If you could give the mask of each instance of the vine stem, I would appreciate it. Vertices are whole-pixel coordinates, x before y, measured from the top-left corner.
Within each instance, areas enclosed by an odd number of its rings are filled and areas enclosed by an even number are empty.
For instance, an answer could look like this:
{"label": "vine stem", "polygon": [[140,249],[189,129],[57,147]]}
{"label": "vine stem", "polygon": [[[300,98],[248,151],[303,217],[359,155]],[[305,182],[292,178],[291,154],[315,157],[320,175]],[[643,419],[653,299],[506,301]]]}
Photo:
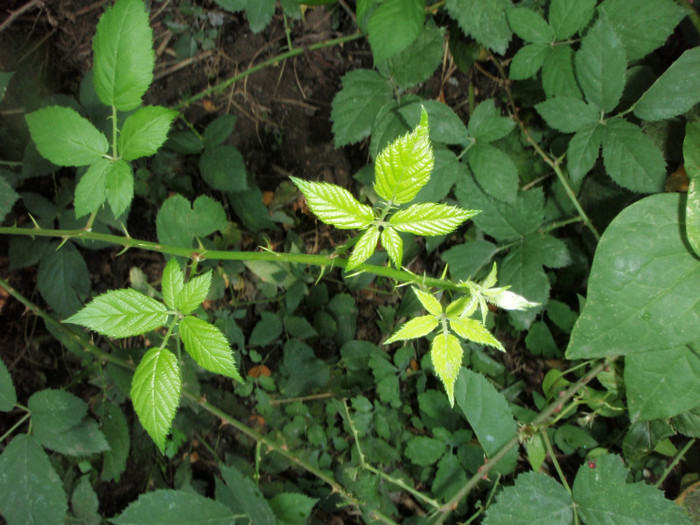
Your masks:
{"label": "vine stem", "polygon": [[[279,444],[271,440],[237,420],[214,405],[183,387],[182,396],[190,400],[208,412],[252,439],[286,458],[296,465],[323,481],[331,487],[332,493],[337,493],[346,501],[357,508],[361,508],[361,502],[350,492],[345,489],[333,478],[287,449],[285,445]],[[10,295],[21,303],[30,311],[39,317],[56,332],[64,334],[73,343],[80,345],[83,349],[102,361],[110,363],[132,371],[135,369],[135,365],[125,360],[118,358],[94,345],[83,333],[79,333],[61,323],[22,295],[7,281],[0,277],[0,287],[4,288]],[[377,509],[372,512],[372,518],[389,525],[397,525],[392,519]],[[21,421],[22,422],[31,414],[27,414]]]}
{"label": "vine stem", "polygon": [[[258,261],[270,261],[315,266],[323,268],[339,267],[344,269],[348,263],[347,259],[340,258],[333,255],[293,254],[268,251],[236,251],[206,250],[171,246],[124,236],[88,231],[84,229],[72,230],[58,230],[39,228],[0,227],[0,234],[48,237],[57,237],[65,240],[73,238],[78,239],[95,240],[121,246],[126,249],[135,248],[189,258],[221,260]],[[383,277],[406,283],[455,291],[466,291],[464,286],[448,280],[418,275],[408,271],[385,266],[362,264],[352,270],[356,272],[368,272]]]}
{"label": "vine stem", "polygon": [[674,458],[662,475],[655,484],[655,488],[659,489],[662,484],[668,476],[683,458],[688,451],[696,442],[696,438],[692,438],[694,439],[689,440],[686,444],[679,452]]}
{"label": "vine stem", "polygon": [[[434,523],[438,525],[443,523],[457,506],[490,470],[494,468],[506,455],[510,450],[518,445],[520,441],[520,435],[516,435],[509,441],[474,475],[467,482],[447,503],[441,506],[439,510],[440,514]],[[551,416],[557,412],[559,406],[571,399],[574,395],[614,361],[617,357],[612,357],[600,363],[565,391],[563,395],[551,404],[527,426],[539,429],[546,427]]]}
{"label": "vine stem", "polygon": [[304,47],[298,47],[291,49],[287,52],[276,56],[250,67],[244,71],[229,78],[195,95],[184,100],[172,108],[176,110],[180,110],[199,100],[211,94],[223,91],[236,82],[254,73],[277,63],[301,54],[307,51],[312,51],[334,46],[362,38],[364,35],[358,32],[354,34],[345,36]]}

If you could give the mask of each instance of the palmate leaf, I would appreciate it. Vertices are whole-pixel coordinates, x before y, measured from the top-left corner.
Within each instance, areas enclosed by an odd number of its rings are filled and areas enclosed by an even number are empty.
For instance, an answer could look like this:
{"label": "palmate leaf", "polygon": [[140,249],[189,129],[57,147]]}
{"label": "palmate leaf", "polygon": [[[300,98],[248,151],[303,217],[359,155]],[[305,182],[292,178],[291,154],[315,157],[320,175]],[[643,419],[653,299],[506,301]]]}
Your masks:
{"label": "palmate leaf", "polygon": [[422,108],[420,124],[413,131],[401,137],[383,149],[377,157],[375,164],[375,178],[374,189],[379,196],[389,202],[397,204],[407,203],[411,201],[428,181],[434,165],[434,159],[429,137],[428,113]]}
{"label": "palmate leaf", "polygon": [[454,335],[447,333],[439,333],[433,340],[430,353],[433,366],[437,375],[444,385],[451,406],[454,406],[455,397],[454,392],[454,386],[462,364],[463,351],[460,342]]}
{"label": "palmate leaf", "polygon": [[144,4],[141,0],[119,0],[106,11],[99,21],[93,43],[94,56],[93,83],[99,99],[106,105],[113,106],[122,111],[128,111],[138,107],[153,78],[153,71],[155,60],[152,45],[152,33]]}
{"label": "palmate leaf", "polygon": [[411,233],[418,235],[429,236],[445,235],[453,231],[464,222],[479,213],[479,211],[469,210],[443,204],[426,203],[413,205],[404,210],[400,210],[392,215],[389,222],[393,228],[399,231]]}
{"label": "palmate leaf", "polygon": [[64,321],[65,322],[80,325],[110,337],[120,338],[140,335],[160,327],[166,323],[168,316],[166,307],[158,301],[132,289],[123,289],[110,291],[95,298],[81,310]]}
{"label": "palmate leaf", "polygon": [[357,242],[349,259],[346,268],[348,270],[352,270],[367,260],[374,252],[380,237],[380,233],[378,227],[371,227],[362,234]]}
{"label": "palmate leaf", "polygon": [[390,344],[397,341],[414,339],[425,336],[434,330],[438,325],[438,319],[433,315],[427,315],[412,319],[406,323],[395,333],[391,337],[385,341],[385,344]]}
{"label": "palmate leaf", "polygon": [[359,229],[367,227],[374,219],[374,214],[371,207],[360,203],[354,198],[350,192],[339,186],[332,184],[306,181],[295,177],[290,177],[293,183],[297,186],[304,196],[311,211],[323,222],[334,226],[340,229]]}
{"label": "palmate leaf", "polygon": [[210,288],[212,280],[212,271],[210,270],[205,273],[190,279],[180,290],[175,300],[176,309],[180,311],[182,314],[187,315],[194,311],[206,298]]}
{"label": "palmate leaf", "polygon": [[174,354],[165,348],[152,348],[144,355],[133,376],[130,394],[134,408],[142,425],[162,452],[164,449],[165,441],[180,402],[181,384],[180,370],[177,358]]}
{"label": "palmate leaf", "polygon": [[216,327],[202,320],[192,316],[186,316],[180,323],[179,332],[186,350],[195,361],[203,368],[212,372],[221,374],[236,380],[242,383],[243,381],[236,367],[232,351],[224,334]]}

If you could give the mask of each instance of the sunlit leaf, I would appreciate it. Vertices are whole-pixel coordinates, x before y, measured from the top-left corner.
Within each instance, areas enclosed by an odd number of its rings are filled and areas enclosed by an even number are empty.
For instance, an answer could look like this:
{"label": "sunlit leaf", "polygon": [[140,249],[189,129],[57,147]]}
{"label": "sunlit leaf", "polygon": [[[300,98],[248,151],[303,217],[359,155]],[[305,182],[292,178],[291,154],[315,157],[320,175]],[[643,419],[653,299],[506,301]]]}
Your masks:
{"label": "sunlit leaf", "polygon": [[426,335],[433,331],[438,325],[438,321],[433,314],[412,319],[407,322],[384,343],[389,344],[401,340],[406,340],[418,338]]}
{"label": "sunlit leaf", "polygon": [[384,228],[381,233],[380,240],[381,244],[388,254],[390,259],[396,268],[401,268],[403,256],[403,241],[397,232],[392,228]]}
{"label": "sunlit leaf", "polygon": [[433,366],[437,375],[444,385],[451,406],[454,406],[455,397],[454,386],[462,364],[463,351],[459,341],[453,334],[439,333],[433,340],[430,353]]}
{"label": "sunlit leaf", "polygon": [[169,308],[176,309],[177,299],[181,290],[184,286],[184,275],[176,258],[171,258],[166,265],[163,271],[162,280],[162,290],[164,302]]}
{"label": "sunlit leaf", "polygon": [[334,184],[307,181],[294,177],[290,177],[293,183],[297,186],[304,196],[311,211],[323,222],[334,226],[340,229],[357,229],[367,227],[374,219],[374,214],[371,207],[360,203],[354,198],[350,192],[341,187]]}
{"label": "sunlit leaf", "polygon": [[417,235],[430,236],[444,235],[452,232],[464,222],[479,213],[479,211],[467,210],[443,204],[426,203],[422,204],[414,204],[403,210],[398,211],[392,215],[389,221],[392,227],[398,231],[412,233]]}
{"label": "sunlit leaf", "polygon": [[380,237],[379,229],[375,226],[368,229],[363,233],[355,244],[353,251],[348,261],[346,268],[348,270],[352,270],[367,260],[374,252]]}
{"label": "sunlit leaf", "polygon": [[175,299],[175,308],[183,314],[188,315],[198,307],[206,298],[211,286],[212,278],[212,271],[210,270],[203,274],[192,278],[180,289]]}
{"label": "sunlit leaf", "polygon": [[506,351],[503,346],[489,331],[482,323],[474,319],[464,318],[450,319],[450,328],[461,337],[479,344],[491,346],[496,348],[501,351]]}
{"label": "sunlit leaf", "polygon": [[187,316],[180,322],[179,331],[186,350],[201,367],[212,372],[221,374],[243,383],[243,381],[236,367],[232,350],[224,334],[215,326],[193,316]]}

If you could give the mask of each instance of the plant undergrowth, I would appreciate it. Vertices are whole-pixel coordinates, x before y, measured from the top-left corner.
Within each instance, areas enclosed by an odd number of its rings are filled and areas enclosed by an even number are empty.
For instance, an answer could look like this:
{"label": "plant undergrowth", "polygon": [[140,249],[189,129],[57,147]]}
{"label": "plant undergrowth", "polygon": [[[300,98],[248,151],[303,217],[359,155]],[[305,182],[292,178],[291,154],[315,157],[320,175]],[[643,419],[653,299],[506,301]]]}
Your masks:
{"label": "plant undergrowth", "polygon": [[[700,407],[700,46],[700,19],[692,2],[667,0],[464,0],[255,1],[183,2],[168,26],[177,36],[176,55],[184,61],[215,48],[227,17],[244,17],[255,34],[279,21],[287,49],[168,107],[142,104],[154,78],[155,56],[149,13],[159,2],[116,0],[101,15],[93,41],[93,66],[73,92],[22,110],[29,138],[22,162],[0,160],[0,229],[9,269],[0,279],[7,301],[17,301],[62,350],[55,367],[63,381],[50,380],[31,360],[0,361],[0,410],[4,412],[0,456],[0,514],[10,523],[280,523],[689,524],[698,522]],[[353,146],[370,160],[345,188],[310,171],[285,177],[268,200],[231,139],[238,122],[233,114],[220,114],[201,129],[188,120],[188,107],[224,92],[248,76],[301,55],[365,39],[373,67],[347,67],[329,111],[335,147]],[[293,29],[312,8],[346,16],[349,32],[307,46],[294,43]],[[106,280],[89,269],[149,253],[156,257],[154,273],[130,262],[129,283]],[[445,103],[446,84],[468,80],[463,101]],[[12,72],[0,73],[0,97],[12,86]],[[115,505],[112,492],[128,482],[127,500]],[[168,171],[182,158],[196,175]],[[145,208],[149,226],[140,231],[133,218]],[[35,181],[49,179],[52,192],[35,191]]]}

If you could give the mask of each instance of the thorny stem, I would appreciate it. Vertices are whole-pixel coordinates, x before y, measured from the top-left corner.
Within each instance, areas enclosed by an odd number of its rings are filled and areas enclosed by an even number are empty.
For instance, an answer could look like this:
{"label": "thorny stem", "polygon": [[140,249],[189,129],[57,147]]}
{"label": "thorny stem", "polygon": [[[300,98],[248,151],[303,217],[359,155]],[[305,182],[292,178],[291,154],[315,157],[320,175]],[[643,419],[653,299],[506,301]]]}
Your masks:
{"label": "thorny stem", "polygon": [[692,438],[694,439],[689,440],[686,444],[678,453],[655,484],[655,488],[659,489],[660,487],[668,476],[683,458],[688,451],[696,442],[696,438]]}
{"label": "thorny stem", "polygon": [[337,45],[362,38],[365,36],[359,32],[354,34],[345,36],[304,47],[299,47],[291,49],[287,52],[276,56],[262,62],[211,87],[195,95],[184,100],[172,108],[179,111],[185,107],[214,93],[221,92],[238,81],[256,72],[292,57],[302,54],[306,51],[312,51]]}
{"label": "thorny stem", "polygon": [[596,241],[600,241],[600,235],[599,233],[582,207],[569,183],[568,179],[561,168],[561,162],[562,158],[553,158],[545,152],[536,140],[531,135],[522,120],[518,117],[517,108],[508,84],[503,67],[499,60],[491,55],[491,60],[500,73],[508,99],[508,103],[511,109],[512,117],[521,130],[527,141],[546,164],[550,166],[565,190],[567,196],[574,206],[584,223],[595,237]]}
{"label": "thorny stem", "polygon": [[[188,389],[182,388],[182,395],[232,427],[271,450],[283,456],[295,464],[329,485],[333,493],[337,493],[346,501],[357,508],[361,508],[361,503],[354,495],[343,488],[337,481],[314,466],[297,456],[283,445],[278,444],[240,422],[214,405],[199,397]],[[79,333],[56,320],[49,314],[27,299],[5,280],[0,277],[0,286],[21,303],[30,311],[43,319],[46,324],[52,328],[53,333],[60,333],[73,345],[77,344],[103,362],[108,362],[132,371],[136,368],[133,364],[104,351],[93,344],[84,333]],[[372,511],[373,518],[389,525],[397,525],[394,521],[379,511]]]}

